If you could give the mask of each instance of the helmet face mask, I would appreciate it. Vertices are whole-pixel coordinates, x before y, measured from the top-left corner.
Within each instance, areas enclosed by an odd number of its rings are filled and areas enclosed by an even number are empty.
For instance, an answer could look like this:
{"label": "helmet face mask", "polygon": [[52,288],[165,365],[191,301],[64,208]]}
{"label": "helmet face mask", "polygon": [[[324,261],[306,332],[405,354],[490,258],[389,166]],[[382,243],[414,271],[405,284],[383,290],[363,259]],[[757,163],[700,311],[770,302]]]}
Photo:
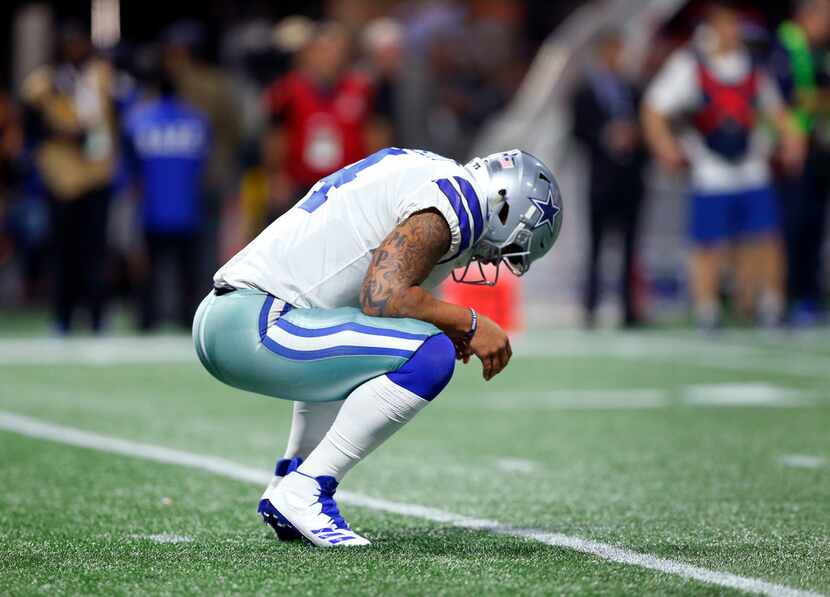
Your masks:
{"label": "helmet face mask", "polygon": [[[489,177],[486,191],[489,210],[486,231],[474,249],[470,259],[460,275],[452,274],[456,282],[492,286],[496,284],[502,263],[513,275],[520,276],[526,274],[532,263],[548,252],[558,238],[562,221],[562,204],[560,192],[552,173],[543,163],[530,154],[519,150],[512,150],[474,160],[467,166],[473,169],[485,168]],[[473,262],[477,266],[480,276],[478,280],[468,280],[467,276]],[[493,280],[487,278],[482,264],[492,264],[496,268]]]}
{"label": "helmet face mask", "polygon": [[532,239],[532,235],[527,229],[520,229],[512,243],[502,249],[500,253],[501,257],[501,261],[515,276],[522,276],[529,270],[531,261],[531,255],[530,246]]}

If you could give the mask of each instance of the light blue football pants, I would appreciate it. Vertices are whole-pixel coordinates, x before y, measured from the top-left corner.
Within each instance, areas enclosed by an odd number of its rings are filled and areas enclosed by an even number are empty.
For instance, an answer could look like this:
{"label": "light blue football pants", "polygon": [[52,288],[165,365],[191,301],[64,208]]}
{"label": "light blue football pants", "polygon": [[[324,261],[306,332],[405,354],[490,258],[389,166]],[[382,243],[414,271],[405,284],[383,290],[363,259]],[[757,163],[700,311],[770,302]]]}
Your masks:
{"label": "light blue football pants", "polygon": [[248,289],[242,289],[217,296],[213,291],[201,302],[194,319],[193,338],[197,354],[204,367],[217,379],[233,387],[282,399],[315,402],[343,400],[360,384],[380,375],[390,374],[390,379],[428,401],[435,397],[451,378],[455,360],[455,350],[450,340],[434,325],[414,319],[371,317],[354,308],[320,309],[296,308],[266,293]]}

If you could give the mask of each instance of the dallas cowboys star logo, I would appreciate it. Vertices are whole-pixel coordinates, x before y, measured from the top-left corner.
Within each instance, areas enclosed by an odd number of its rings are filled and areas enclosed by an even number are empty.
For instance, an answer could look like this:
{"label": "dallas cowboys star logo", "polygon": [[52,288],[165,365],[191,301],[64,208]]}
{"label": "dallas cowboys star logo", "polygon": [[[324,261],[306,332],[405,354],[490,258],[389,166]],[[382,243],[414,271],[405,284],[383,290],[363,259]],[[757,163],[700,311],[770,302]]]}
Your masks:
{"label": "dallas cowboys star logo", "polygon": [[552,189],[549,188],[549,191],[546,199],[542,200],[531,197],[529,198],[539,210],[540,212],[539,218],[533,227],[534,230],[539,227],[546,224],[553,233],[554,222],[555,216],[560,212],[560,207],[554,204],[552,193]]}

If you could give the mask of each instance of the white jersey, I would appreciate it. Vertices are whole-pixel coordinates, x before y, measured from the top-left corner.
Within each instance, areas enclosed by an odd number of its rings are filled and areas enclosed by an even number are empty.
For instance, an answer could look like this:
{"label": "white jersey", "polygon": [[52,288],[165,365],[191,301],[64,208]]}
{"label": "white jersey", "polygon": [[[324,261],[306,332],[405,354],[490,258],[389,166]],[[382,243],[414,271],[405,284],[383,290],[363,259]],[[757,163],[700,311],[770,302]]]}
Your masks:
{"label": "white jersey", "polygon": [[263,232],[219,270],[213,278],[217,286],[260,289],[297,307],[334,308],[348,306],[359,307],[360,288],[371,261],[371,254],[394,228],[415,212],[431,208],[437,209],[447,221],[451,234],[450,248],[423,284],[424,289],[431,290],[447,277],[453,268],[467,262],[471,249],[483,234],[487,216],[487,203],[473,172],[454,161],[429,152],[407,149],[387,148],[340,170],[318,182],[296,205],[266,228]]}

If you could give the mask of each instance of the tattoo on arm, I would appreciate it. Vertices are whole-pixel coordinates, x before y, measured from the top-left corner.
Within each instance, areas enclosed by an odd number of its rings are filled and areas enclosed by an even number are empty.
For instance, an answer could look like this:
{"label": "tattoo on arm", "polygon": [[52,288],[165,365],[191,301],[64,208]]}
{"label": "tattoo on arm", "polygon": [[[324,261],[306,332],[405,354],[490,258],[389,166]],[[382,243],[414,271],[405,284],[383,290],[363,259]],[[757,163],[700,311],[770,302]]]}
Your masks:
{"label": "tattoo on arm", "polygon": [[377,316],[392,316],[399,312],[397,308],[401,292],[419,284],[424,281],[441,257],[449,249],[451,238],[449,227],[442,215],[436,210],[431,209],[415,213],[400,224],[389,234],[375,251],[369,268],[363,282],[360,295],[361,307],[365,314]]}

